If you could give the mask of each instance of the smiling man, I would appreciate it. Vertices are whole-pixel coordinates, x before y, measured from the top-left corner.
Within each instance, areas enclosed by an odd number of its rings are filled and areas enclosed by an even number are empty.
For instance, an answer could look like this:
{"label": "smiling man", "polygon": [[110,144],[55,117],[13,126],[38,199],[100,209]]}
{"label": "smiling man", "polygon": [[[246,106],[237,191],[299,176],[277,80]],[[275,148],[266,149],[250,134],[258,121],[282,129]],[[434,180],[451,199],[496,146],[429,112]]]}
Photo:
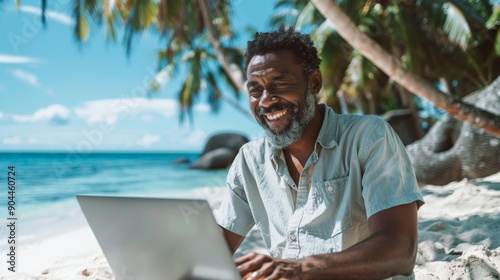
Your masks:
{"label": "smiling man", "polygon": [[267,136],[248,143],[241,148],[229,172],[227,182],[228,189],[219,210],[218,222],[233,253],[251,228],[256,224],[271,255],[251,253],[235,260],[244,279],[397,279],[411,279],[417,251],[417,210],[423,202],[409,159],[398,137],[385,121],[375,116],[339,115],[324,104],[318,104],[317,97],[322,85],[322,75],[319,69],[320,59],[309,36],[281,28],[273,33],[256,33],[256,38],[248,43],[246,59],[250,108]]}

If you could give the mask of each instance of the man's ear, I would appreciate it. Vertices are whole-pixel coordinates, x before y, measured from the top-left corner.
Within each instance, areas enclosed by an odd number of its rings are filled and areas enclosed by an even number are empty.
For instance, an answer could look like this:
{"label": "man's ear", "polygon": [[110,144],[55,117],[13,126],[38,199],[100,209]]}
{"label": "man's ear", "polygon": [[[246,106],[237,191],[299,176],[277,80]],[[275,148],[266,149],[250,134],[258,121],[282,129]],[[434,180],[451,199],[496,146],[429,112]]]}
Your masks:
{"label": "man's ear", "polygon": [[322,85],[322,75],[320,70],[318,69],[317,69],[311,74],[310,83],[311,92],[316,95],[317,94],[320,92]]}

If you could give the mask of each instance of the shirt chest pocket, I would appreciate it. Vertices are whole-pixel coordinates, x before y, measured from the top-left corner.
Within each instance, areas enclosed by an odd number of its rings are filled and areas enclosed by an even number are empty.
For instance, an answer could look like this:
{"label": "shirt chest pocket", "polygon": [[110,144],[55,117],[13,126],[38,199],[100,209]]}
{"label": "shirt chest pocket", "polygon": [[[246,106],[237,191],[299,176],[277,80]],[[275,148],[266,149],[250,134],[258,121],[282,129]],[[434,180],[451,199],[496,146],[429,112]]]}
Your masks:
{"label": "shirt chest pocket", "polygon": [[328,239],[336,236],[346,229],[350,227],[352,223],[351,210],[351,201],[349,189],[347,186],[348,176],[344,176],[330,180],[314,183],[311,190],[312,207],[309,216],[307,228],[310,234],[323,239]]}

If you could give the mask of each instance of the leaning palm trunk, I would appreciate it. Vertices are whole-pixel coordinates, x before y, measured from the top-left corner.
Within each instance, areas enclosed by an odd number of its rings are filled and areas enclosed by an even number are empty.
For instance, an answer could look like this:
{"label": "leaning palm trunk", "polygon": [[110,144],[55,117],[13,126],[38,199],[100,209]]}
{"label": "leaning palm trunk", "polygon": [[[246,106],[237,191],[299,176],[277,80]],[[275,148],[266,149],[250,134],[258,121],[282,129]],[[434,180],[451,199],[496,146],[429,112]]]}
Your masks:
{"label": "leaning palm trunk", "polygon": [[404,69],[396,58],[387,52],[378,44],[358,29],[356,25],[352,21],[333,0],[311,0],[315,6],[329,21],[333,23],[339,35],[343,37],[349,44],[384,72],[392,79],[414,94],[426,99],[447,112],[455,118],[464,121],[493,135],[500,136],[500,116],[473,106],[441,92],[422,78]]}
{"label": "leaning palm trunk", "polygon": [[[472,179],[485,177],[500,172],[500,138],[483,132],[467,123],[462,122],[445,113],[423,138],[411,144],[406,147],[416,174],[417,180],[422,184],[444,185],[450,182],[466,178]],[[478,107],[496,112],[500,112],[500,76],[489,86],[473,93],[464,98],[467,102],[474,103]]]}
{"label": "leaning palm trunk", "polygon": [[[231,62],[225,53],[220,43],[216,28],[213,26],[211,13],[206,1],[207,0],[199,0],[200,9],[202,14],[204,24],[207,29],[212,47],[213,47],[216,54],[218,60],[221,64],[224,70],[235,85],[243,92],[247,95],[247,90],[245,86],[245,75],[238,66]],[[253,119],[252,115],[238,104],[228,97],[222,95],[221,97],[227,102],[239,111],[245,115]]]}
{"label": "leaning palm trunk", "polygon": [[219,38],[217,31],[212,22],[212,18],[210,10],[208,6],[207,0],[199,0],[200,9],[203,17],[203,21],[208,32],[211,44],[216,54],[217,58],[221,64],[224,70],[228,75],[232,81],[242,92],[247,93],[247,90],[245,86],[245,75],[238,66],[231,62],[225,54],[223,49],[220,43]]}

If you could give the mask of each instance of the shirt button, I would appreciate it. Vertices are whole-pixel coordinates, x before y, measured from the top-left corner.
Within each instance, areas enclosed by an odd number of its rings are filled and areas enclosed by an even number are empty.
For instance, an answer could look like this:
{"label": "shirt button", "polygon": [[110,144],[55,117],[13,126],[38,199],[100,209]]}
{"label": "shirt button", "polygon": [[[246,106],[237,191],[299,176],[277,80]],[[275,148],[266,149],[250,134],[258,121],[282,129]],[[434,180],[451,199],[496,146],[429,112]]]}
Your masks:
{"label": "shirt button", "polygon": [[333,188],[334,189],[332,186],[328,186],[327,190],[329,191],[327,192],[333,192]]}
{"label": "shirt button", "polygon": [[294,234],[290,234],[289,238],[290,238],[291,241],[296,241],[297,238],[296,237]]}

